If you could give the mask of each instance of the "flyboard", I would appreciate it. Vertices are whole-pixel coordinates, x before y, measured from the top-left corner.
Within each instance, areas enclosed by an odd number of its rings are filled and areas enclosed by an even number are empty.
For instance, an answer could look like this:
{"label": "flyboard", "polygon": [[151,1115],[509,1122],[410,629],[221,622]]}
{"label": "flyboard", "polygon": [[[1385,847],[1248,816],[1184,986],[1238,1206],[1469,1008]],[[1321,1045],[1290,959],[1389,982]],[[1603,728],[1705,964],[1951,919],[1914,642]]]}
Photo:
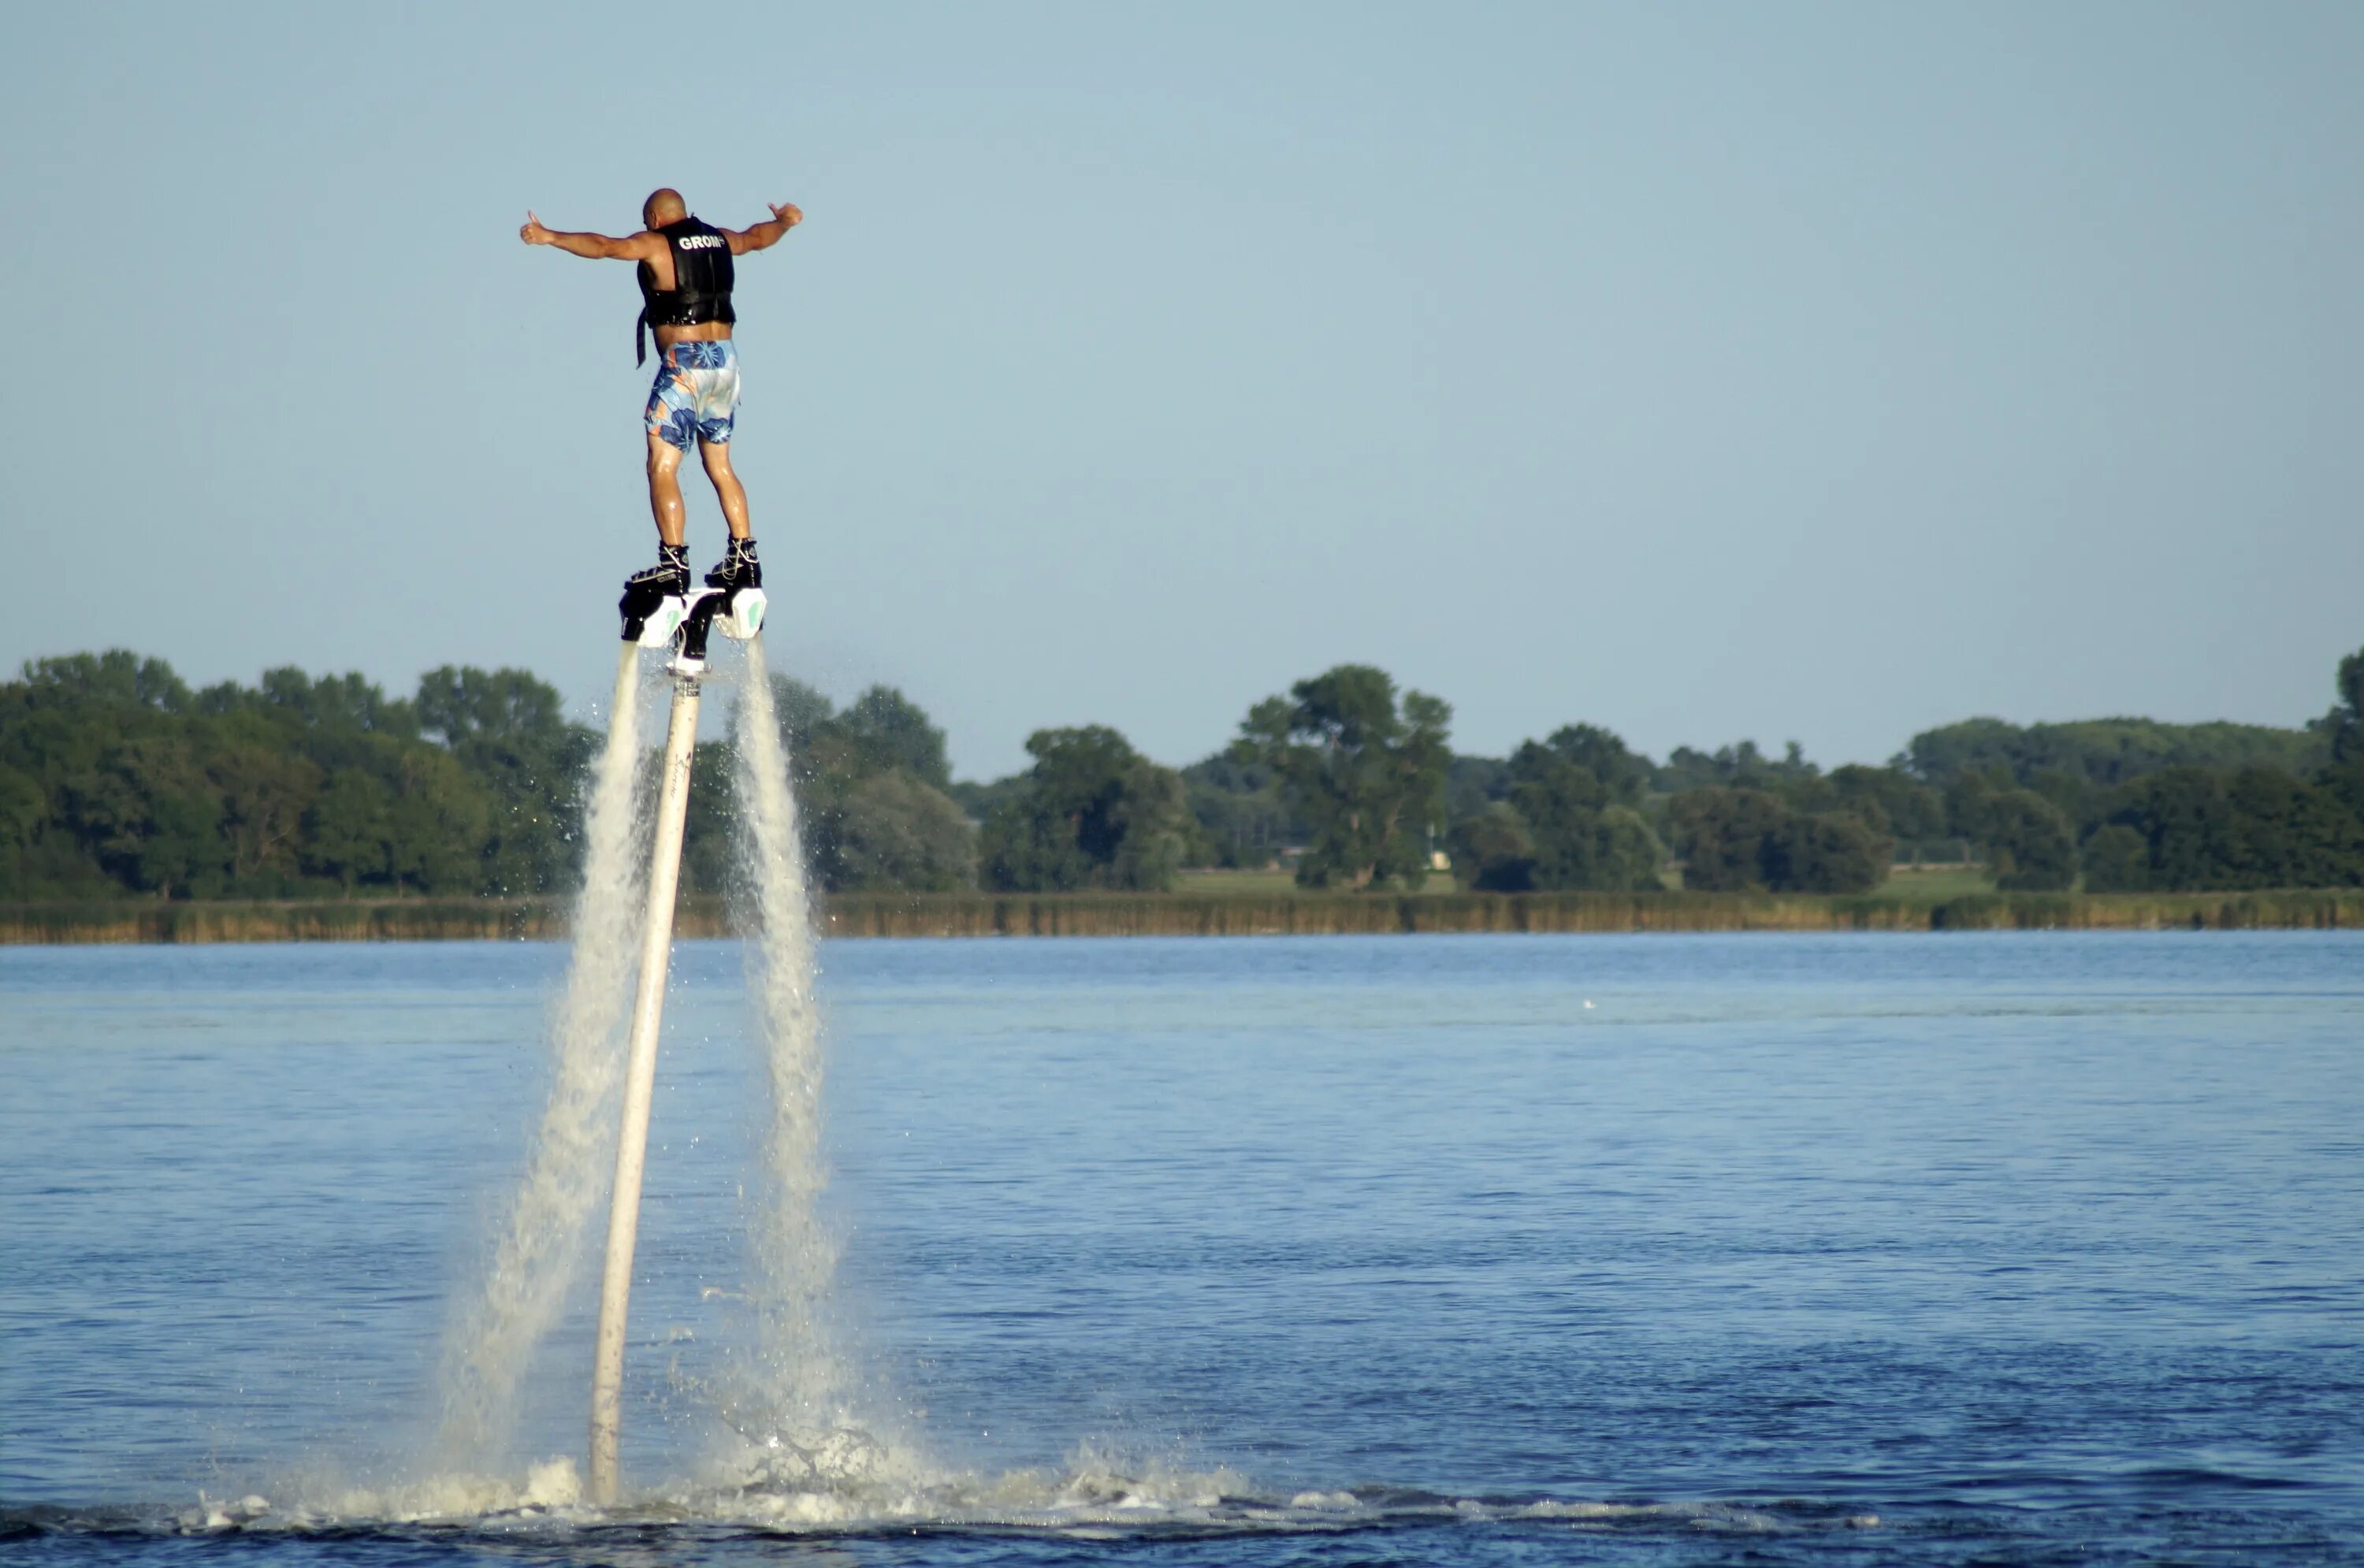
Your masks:
{"label": "flyboard", "polygon": [[658,792],[642,947],[628,1042],[621,1118],[596,1340],[589,1438],[590,1485],[594,1503],[612,1507],[619,1493],[620,1400],[628,1311],[662,1010],[670,958],[690,772],[709,634],[716,628],[741,641],[758,636],[768,607],[763,589],[749,586],[726,589],[701,588],[676,596],[645,587],[629,588],[619,605],[623,627],[614,713],[630,712],[630,695],[643,650],[674,649],[666,666],[674,686]]}

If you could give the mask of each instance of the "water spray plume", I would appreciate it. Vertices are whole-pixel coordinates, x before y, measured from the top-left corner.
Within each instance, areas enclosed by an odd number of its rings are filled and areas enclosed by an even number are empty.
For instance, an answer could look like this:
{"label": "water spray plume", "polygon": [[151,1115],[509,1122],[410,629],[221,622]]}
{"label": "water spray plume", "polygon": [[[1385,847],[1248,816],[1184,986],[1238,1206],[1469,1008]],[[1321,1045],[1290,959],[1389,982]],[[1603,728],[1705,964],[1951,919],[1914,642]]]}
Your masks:
{"label": "water spray plume", "polygon": [[768,1121],[761,1144],[764,1180],[751,1223],[751,1296],[757,1318],[757,1357],[731,1424],[761,1447],[808,1450],[842,1434],[844,1378],[825,1319],[837,1261],[834,1241],[820,1222],[817,1206],[827,1177],[820,1156],[821,1058],[815,933],[797,806],[760,640],[750,642],[736,728],[742,823],[740,849],[761,930],[746,951],[770,1095]]}
{"label": "water spray plume", "polygon": [[573,949],[563,992],[550,1018],[552,1084],[529,1162],[481,1281],[455,1316],[445,1343],[440,1372],[441,1413],[432,1462],[445,1471],[480,1469],[498,1460],[517,1424],[519,1386],[535,1350],[562,1315],[568,1285],[578,1270],[588,1216],[606,1192],[603,1173],[620,1060],[618,1039],[643,892],[634,786],[638,766],[638,651],[627,644],[619,656],[606,742],[597,762],[585,810],[584,882],[573,908]]}

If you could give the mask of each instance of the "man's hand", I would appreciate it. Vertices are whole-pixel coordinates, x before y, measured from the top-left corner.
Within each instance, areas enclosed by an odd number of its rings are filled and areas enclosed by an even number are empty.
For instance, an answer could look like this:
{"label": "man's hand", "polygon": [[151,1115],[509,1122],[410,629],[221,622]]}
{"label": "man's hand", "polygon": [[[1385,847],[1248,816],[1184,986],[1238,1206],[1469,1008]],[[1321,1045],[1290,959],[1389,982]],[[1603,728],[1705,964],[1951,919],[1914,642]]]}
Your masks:
{"label": "man's hand", "polygon": [[767,204],[773,217],[742,230],[726,230],[733,255],[767,249],[784,238],[789,229],[800,223],[804,214],[793,203]]}
{"label": "man's hand", "polygon": [[648,261],[663,248],[663,238],[647,231],[621,238],[591,233],[553,230],[541,224],[537,216],[529,210],[527,222],[519,228],[520,240],[530,246],[551,246],[585,259],[611,259]]}

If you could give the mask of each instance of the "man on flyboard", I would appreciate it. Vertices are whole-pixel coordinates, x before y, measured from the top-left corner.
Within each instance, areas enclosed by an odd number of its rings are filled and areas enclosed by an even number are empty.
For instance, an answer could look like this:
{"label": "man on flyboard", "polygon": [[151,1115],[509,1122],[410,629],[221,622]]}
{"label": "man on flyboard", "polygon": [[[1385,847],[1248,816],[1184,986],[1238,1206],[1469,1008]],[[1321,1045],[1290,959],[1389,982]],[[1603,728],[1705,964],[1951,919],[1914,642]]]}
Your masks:
{"label": "man on flyboard", "polygon": [[704,577],[708,587],[724,592],[761,586],[761,573],[743,488],[731,468],[729,451],[741,384],[732,334],[733,256],[775,246],[803,216],[793,204],[771,205],[772,218],[741,230],[713,228],[689,214],[679,193],[668,188],[654,191],[642,206],[643,231],[622,238],[549,229],[530,211],[519,235],[528,245],[552,245],[583,258],[634,261],[644,303],[636,331],[637,363],[646,361],[645,330],[653,329],[661,361],[644,411],[651,507],[660,539],[660,562],[626,581],[626,605],[679,599],[688,592],[688,566],[679,467],[694,438],[728,525],[730,539],[724,559]]}

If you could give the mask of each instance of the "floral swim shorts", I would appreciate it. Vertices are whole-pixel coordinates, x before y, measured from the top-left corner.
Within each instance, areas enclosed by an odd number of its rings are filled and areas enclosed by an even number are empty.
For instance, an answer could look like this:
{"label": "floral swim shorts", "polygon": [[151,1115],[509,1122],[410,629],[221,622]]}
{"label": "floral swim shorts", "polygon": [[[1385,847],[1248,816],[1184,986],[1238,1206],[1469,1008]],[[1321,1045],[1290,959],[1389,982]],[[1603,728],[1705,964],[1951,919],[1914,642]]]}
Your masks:
{"label": "floral swim shorts", "polygon": [[687,451],[693,439],[719,445],[730,440],[740,391],[740,372],[734,343],[727,340],[677,342],[664,350],[643,415],[647,430],[677,449]]}

